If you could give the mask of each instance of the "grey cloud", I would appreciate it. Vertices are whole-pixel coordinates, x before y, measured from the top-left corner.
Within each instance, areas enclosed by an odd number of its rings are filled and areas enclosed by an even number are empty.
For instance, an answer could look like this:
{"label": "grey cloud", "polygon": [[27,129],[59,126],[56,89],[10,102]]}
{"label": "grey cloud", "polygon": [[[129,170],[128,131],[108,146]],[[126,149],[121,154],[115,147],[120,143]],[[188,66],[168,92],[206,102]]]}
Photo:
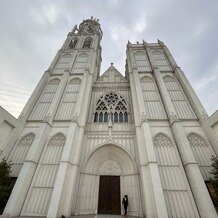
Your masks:
{"label": "grey cloud", "polygon": [[[217,109],[218,101],[215,96],[218,91],[218,78],[213,74],[217,74],[218,64],[217,40],[218,36],[217,19],[218,4],[216,0],[213,0],[206,4],[204,0],[184,1],[167,0],[165,1],[134,0],[126,1],[118,0],[108,1],[110,0],[101,1],[97,0],[89,1],[82,0],[78,1],[55,1],[49,0],[31,1],[22,0],[14,1],[10,0],[2,3],[0,10],[1,29],[0,34],[0,74],[2,82],[33,89],[43,73],[49,66],[56,53],[61,46],[66,37],[67,33],[72,29],[75,24],[79,24],[84,19],[91,16],[99,18],[104,34],[102,41],[102,45],[103,49],[102,53],[103,59],[101,72],[103,73],[109,66],[110,62],[114,62],[115,67],[123,73],[125,69],[125,52],[128,39],[133,42],[144,40],[150,42],[154,42],[158,38],[163,41],[169,48],[178,64],[184,71],[206,108],[210,114]],[[203,83],[208,77],[214,80]]]}

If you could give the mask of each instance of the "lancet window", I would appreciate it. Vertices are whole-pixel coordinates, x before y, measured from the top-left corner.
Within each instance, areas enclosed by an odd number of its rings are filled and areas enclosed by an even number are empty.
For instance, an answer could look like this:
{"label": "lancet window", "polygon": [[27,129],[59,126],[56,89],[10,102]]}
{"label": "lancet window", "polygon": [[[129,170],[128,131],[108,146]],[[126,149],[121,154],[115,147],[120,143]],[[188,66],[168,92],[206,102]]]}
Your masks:
{"label": "lancet window", "polygon": [[78,40],[78,38],[72,38],[69,44],[68,49],[72,49],[76,47]]}
{"label": "lancet window", "polygon": [[126,101],[125,100],[121,95],[111,92],[103,96],[99,99],[96,105],[96,108],[94,116],[94,122],[108,122],[109,120],[113,122],[128,122],[129,118],[129,113],[127,107]]}
{"label": "lancet window", "polygon": [[14,177],[18,177],[20,171],[23,164],[25,158],[28,152],[30,147],[32,144],[34,140],[35,136],[33,133],[31,133],[22,138],[18,144],[13,151],[9,158],[12,164],[11,169],[11,176]]}
{"label": "lancet window", "polygon": [[90,38],[86,38],[83,45],[83,48],[90,48],[91,47],[92,39]]}

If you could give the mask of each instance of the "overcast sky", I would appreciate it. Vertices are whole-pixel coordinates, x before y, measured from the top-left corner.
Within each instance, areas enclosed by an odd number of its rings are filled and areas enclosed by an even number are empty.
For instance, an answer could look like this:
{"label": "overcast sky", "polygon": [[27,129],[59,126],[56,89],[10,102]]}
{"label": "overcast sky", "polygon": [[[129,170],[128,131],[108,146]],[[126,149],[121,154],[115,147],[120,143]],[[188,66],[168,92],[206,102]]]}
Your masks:
{"label": "overcast sky", "polygon": [[124,75],[126,45],[129,39],[132,43],[144,40],[148,42],[156,42],[158,38],[167,45],[175,59],[186,75],[201,101],[210,115],[217,110],[218,106],[218,0],[212,0],[208,1],[198,0],[106,0],[56,0],[39,0],[35,1],[31,0],[2,0],[0,10],[0,104],[15,116],[17,117],[22,108],[44,72],[48,68],[56,53],[75,24],[80,24],[83,20],[93,16],[99,19],[104,34],[102,41],[102,55],[103,61],[102,63],[101,74],[109,67],[112,61],[115,67]]}

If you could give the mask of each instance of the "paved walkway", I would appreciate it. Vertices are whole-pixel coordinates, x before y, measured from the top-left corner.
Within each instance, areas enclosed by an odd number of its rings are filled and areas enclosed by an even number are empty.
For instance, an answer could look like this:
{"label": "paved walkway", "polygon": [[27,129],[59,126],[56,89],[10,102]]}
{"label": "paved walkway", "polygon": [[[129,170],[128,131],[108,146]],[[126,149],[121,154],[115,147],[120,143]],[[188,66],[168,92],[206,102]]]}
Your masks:
{"label": "paved walkway", "polygon": [[128,216],[116,215],[105,215],[100,214],[96,215],[84,215],[72,216],[69,218],[139,218],[135,216],[130,216],[126,215]]}

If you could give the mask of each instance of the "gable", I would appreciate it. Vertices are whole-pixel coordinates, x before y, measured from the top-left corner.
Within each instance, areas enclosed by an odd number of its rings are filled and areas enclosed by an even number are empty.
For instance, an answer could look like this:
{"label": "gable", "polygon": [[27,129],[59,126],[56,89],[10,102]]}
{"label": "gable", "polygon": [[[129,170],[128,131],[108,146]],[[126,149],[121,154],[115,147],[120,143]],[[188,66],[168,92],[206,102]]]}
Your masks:
{"label": "gable", "polygon": [[128,82],[126,78],[121,74],[119,72],[115,67],[111,66],[112,67],[109,67],[107,71],[99,78],[98,77],[97,83],[124,83]]}

